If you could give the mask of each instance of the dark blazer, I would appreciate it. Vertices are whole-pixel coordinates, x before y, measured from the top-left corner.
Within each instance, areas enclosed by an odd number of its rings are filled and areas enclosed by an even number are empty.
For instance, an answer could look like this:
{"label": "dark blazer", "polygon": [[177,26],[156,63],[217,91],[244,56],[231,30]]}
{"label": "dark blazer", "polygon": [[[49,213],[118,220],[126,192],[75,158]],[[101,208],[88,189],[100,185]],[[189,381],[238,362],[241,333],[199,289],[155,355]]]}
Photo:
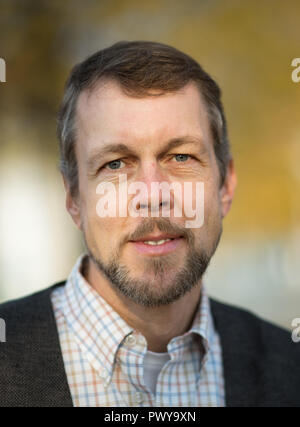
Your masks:
{"label": "dark blazer", "polygon": [[[220,336],[223,354],[223,362],[225,382],[226,406],[300,406],[300,344],[293,343],[290,333],[261,319],[246,311],[210,299],[212,312],[216,328]],[[0,406],[21,407],[73,407],[64,366],[54,314],[51,303],[50,295],[54,288],[66,284],[62,282],[36,294],[0,305],[0,318],[5,319],[7,331],[7,343],[0,343]]]}

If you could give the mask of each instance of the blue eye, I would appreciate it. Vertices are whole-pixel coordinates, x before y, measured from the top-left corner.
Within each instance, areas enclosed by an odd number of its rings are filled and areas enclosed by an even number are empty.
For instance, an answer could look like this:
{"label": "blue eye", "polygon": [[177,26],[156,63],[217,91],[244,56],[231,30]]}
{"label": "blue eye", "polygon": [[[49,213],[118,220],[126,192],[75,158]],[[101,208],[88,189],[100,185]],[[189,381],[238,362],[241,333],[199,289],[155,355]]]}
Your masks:
{"label": "blue eye", "polygon": [[175,156],[178,161],[179,158],[179,162],[183,162],[188,160],[189,155],[185,154],[176,154]]}
{"label": "blue eye", "polygon": [[115,160],[113,161],[112,161],[108,163],[107,162],[107,166],[108,166],[112,165],[113,166],[109,169],[114,170],[120,169],[117,167],[119,163],[120,166],[121,160]]}

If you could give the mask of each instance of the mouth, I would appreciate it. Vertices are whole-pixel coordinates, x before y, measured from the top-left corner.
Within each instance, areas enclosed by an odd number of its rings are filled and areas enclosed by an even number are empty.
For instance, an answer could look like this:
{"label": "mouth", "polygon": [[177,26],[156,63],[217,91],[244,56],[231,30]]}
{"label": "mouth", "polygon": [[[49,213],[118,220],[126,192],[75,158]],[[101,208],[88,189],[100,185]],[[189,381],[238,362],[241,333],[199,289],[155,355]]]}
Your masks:
{"label": "mouth", "polygon": [[147,255],[161,255],[166,254],[175,250],[181,245],[184,240],[184,236],[164,235],[157,236],[146,236],[141,239],[134,241],[129,241],[139,253]]}

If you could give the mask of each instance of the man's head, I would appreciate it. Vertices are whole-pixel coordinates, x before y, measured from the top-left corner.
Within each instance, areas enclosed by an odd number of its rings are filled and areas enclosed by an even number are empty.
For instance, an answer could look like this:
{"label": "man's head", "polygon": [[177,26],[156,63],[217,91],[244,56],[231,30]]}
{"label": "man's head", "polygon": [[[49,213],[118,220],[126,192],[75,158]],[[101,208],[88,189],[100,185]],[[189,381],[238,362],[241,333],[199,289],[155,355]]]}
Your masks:
{"label": "man's head", "polygon": [[[229,210],[235,188],[235,176],[228,142],[226,124],[218,86],[194,59],[171,47],[153,42],[121,42],[99,52],[74,68],[68,81],[59,117],[58,134],[60,142],[61,166],[67,193],[67,208],[76,224],[82,230],[92,263],[109,282],[113,288],[133,301],[144,306],[157,306],[174,302],[199,283],[216,248],[222,232],[222,219]],[[170,218],[129,217],[101,218],[97,213],[97,186],[104,182],[113,183],[117,189],[121,190],[118,179],[120,174],[126,174],[128,183],[141,182],[150,190],[152,182],[177,182],[183,187],[186,182],[192,183],[203,182],[205,191],[204,224],[200,229],[185,229],[185,218],[176,219],[174,215],[175,197],[170,201]],[[155,203],[159,212],[165,201],[161,193],[158,201],[147,195],[139,207],[142,212],[144,205],[152,208]],[[159,246],[149,246],[149,240],[159,237],[168,238],[176,238]],[[188,197],[194,206],[196,201],[194,192]],[[148,243],[136,243],[141,240]]]}

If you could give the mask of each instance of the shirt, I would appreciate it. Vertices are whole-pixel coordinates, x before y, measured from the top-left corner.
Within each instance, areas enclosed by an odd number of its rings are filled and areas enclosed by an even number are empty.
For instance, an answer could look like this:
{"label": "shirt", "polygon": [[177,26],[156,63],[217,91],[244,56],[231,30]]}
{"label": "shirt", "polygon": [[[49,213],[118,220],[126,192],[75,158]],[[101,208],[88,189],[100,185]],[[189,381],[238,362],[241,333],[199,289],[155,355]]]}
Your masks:
{"label": "shirt", "polygon": [[170,359],[162,368],[157,379],[155,394],[146,386],[144,379],[144,359],[148,349],[145,337],[126,323],[119,315],[94,289],[81,274],[82,263],[85,255],[81,255],[77,261],[65,285],[54,290],[51,296],[68,383],[75,407],[116,407],[125,406],[148,407],[167,406],[174,407],[205,406],[224,406],[225,398],[222,354],[219,336],[214,326],[210,308],[210,302],[203,285],[200,301],[190,329],[182,335],[171,339],[167,346]]}

